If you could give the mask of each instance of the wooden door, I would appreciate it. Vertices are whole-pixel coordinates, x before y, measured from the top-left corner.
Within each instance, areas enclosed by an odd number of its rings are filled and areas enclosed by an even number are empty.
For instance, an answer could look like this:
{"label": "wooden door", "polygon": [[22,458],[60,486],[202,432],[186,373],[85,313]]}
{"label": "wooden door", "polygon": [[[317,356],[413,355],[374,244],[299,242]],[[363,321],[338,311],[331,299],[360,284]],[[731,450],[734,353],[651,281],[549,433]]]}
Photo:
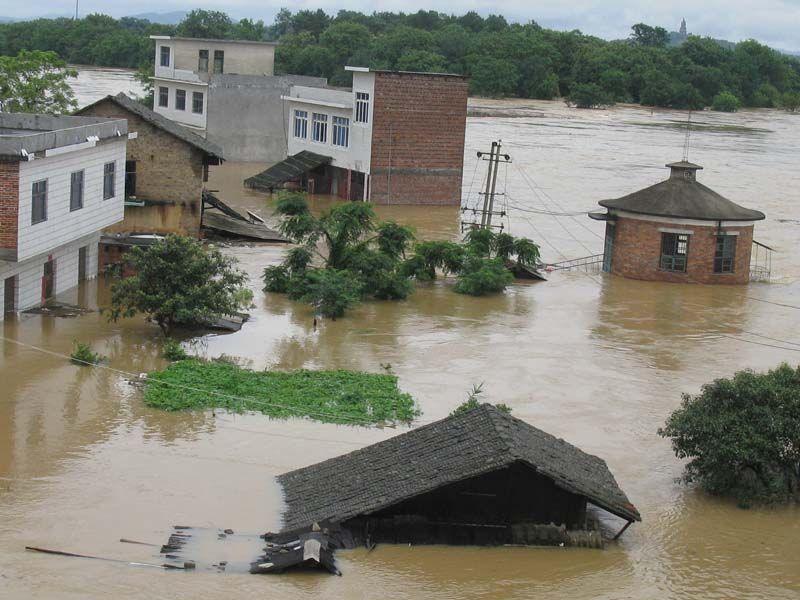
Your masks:
{"label": "wooden door", "polygon": [[4,313],[11,313],[15,311],[15,287],[16,279],[14,275],[13,277],[6,278],[4,282]]}
{"label": "wooden door", "polygon": [[55,261],[51,259],[44,264],[42,283],[42,301],[45,301],[49,299],[54,295],[55,274]]}

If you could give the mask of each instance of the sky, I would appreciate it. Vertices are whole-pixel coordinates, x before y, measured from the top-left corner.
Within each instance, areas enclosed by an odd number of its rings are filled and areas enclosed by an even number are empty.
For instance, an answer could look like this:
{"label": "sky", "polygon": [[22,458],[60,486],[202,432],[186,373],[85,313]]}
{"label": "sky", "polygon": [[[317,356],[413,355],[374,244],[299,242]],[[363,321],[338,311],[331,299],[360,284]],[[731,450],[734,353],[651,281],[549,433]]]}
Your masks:
{"label": "sky", "polygon": [[[502,14],[510,21],[525,22],[532,20],[547,28],[562,29],[579,29],[585,33],[608,39],[620,39],[628,36],[632,24],[642,22],[677,31],[682,17],[686,19],[689,33],[736,41],[752,38],[776,48],[794,51],[800,51],[800,0],[673,0],[658,2],[651,0],[571,0],[564,2],[549,0],[429,0],[423,2],[412,0],[262,0],[227,0],[223,2],[209,3],[196,0],[80,0],[80,13],[101,12],[115,17],[150,12],[166,12],[200,7],[225,11],[234,19],[249,17],[271,23],[274,15],[283,5],[294,11],[321,8],[332,15],[342,8],[370,13],[374,11],[394,11],[415,12],[421,8],[459,14],[472,10],[484,15],[492,13]],[[34,3],[0,0],[0,16],[20,18],[74,13],[75,0],[39,0]]]}

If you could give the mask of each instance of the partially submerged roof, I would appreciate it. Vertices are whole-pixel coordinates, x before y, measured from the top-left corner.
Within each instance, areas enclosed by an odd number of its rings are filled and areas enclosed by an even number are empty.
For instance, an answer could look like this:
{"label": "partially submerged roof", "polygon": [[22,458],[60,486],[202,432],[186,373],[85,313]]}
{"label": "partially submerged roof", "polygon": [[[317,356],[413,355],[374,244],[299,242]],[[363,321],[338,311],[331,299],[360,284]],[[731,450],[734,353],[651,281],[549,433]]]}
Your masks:
{"label": "partially submerged roof", "polygon": [[153,111],[140,102],[133,100],[121,92],[116,95],[109,95],[79,110],[76,114],[82,114],[98,104],[109,101],[134,114],[153,126],[166,132],[198,149],[212,157],[224,159],[221,148],[185,127]]}
{"label": "partially submerged roof", "polygon": [[321,165],[330,163],[333,158],[304,150],[283,160],[262,172],[244,180],[244,184],[248,187],[264,191],[271,191],[281,184],[293,179]]}
{"label": "partially submerged roof", "polygon": [[339,457],[281,475],[277,478],[283,486],[287,508],[284,514],[284,529],[304,528],[315,522],[327,521],[339,523],[358,516],[371,514],[406,500],[456,482],[508,467],[517,462],[525,463],[566,491],[586,497],[589,502],[629,521],[641,521],[639,513],[619,487],[604,461],[528,424],[493,406],[485,404],[467,412],[455,415]]}
{"label": "partially submerged roof", "polygon": [[729,200],[702,184],[696,181],[695,172],[703,168],[699,165],[684,161],[666,165],[672,170],[670,178],[651,186],[616,199],[603,200],[598,203],[605,208],[652,216],[712,221],[756,221],[765,219],[764,213],[743,207]]}

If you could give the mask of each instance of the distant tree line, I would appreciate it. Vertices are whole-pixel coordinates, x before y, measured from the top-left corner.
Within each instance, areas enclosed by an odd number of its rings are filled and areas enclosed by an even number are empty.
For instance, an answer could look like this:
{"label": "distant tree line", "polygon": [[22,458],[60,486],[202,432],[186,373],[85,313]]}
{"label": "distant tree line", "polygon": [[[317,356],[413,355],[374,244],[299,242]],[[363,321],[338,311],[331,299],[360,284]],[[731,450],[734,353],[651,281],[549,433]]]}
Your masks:
{"label": "distant tree line", "polygon": [[636,23],[628,40],[606,41],[580,32],[547,30],[533,21],[526,24],[508,23],[500,14],[483,17],[472,11],[460,16],[421,10],[413,14],[377,12],[370,15],[341,9],[334,17],[321,10],[292,12],[282,8],[271,25],[246,19],[236,22],[220,11],[192,10],[177,27],[128,17],[117,20],[97,14],[76,21],[69,19],[40,20],[0,25],[0,54],[14,55],[21,49],[52,50],[69,63],[125,67],[139,67],[153,62],[151,34],[280,41],[276,56],[276,72],[327,77],[333,85],[349,85],[349,74],[342,69],[347,64],[377,68],[433,72],[444,71],[469,75],[472,95],[550,99],[561,97],[578,106],[601,106],[623,101],[665,107],[697,109],[708,106],[731,111],[739,106],[796,108],[800,98],[800,61],[750,39],[729,49],[713,39],[689,35],[680,46],[670,47],[670,34],[663,28]]}

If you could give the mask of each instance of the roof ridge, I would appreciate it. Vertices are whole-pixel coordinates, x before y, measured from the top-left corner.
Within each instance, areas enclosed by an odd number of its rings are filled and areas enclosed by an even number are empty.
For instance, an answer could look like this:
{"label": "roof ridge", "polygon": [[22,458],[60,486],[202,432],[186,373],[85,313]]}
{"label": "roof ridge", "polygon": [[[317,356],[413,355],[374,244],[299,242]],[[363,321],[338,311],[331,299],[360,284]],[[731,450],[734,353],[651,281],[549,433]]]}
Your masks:
{"label": "roof ridge", "polygon": [[508,412],[504,411],[489,403],[483,403],[480,407],[492,423],[493,428],[497,433],[498,438],[505,444],[501,449],[506,451],[515,460],[521,459],[521,454],[516,447],[515,442],[509,431],[511,422],[519,420]]}

